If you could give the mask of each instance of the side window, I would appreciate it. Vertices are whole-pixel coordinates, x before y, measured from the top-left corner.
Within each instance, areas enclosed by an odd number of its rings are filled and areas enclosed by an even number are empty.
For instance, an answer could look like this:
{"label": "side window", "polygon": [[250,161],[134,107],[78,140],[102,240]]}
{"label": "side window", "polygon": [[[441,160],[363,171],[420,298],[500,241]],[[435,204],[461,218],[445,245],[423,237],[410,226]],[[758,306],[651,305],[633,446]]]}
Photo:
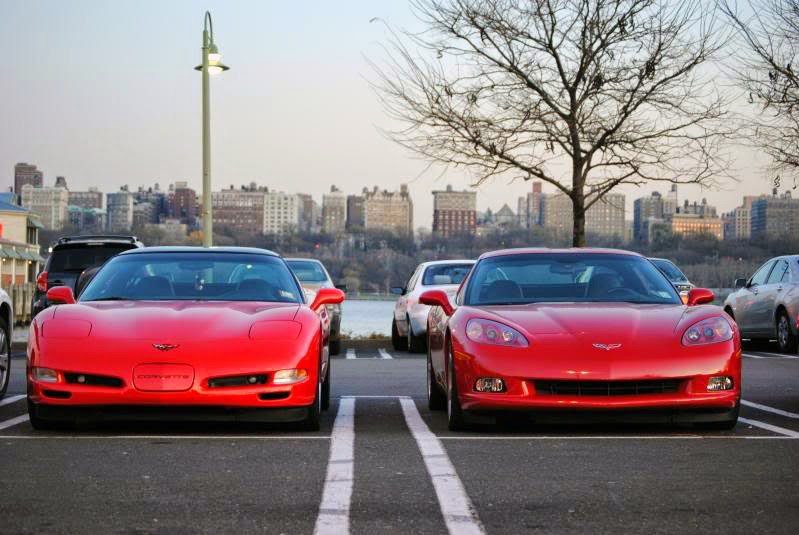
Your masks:
{"label": "side window", "polygon": [[411,291],[414,289],[417,280],[423,268],[418,267],[411,276],[406,285],[406,293]]}
{"label": "side window", "polygon": [[775,284],[781,282],[786,272],[789,268],[787,261],[783,260],[779,260],[776,264],[769,277],[766,284]]}
{"label": "side window", "polygon": [[751,279],[751,286],[766,284],[765,283],[770,273],[771,269],[774,264],[774,261],[769,261],[754,273]]}

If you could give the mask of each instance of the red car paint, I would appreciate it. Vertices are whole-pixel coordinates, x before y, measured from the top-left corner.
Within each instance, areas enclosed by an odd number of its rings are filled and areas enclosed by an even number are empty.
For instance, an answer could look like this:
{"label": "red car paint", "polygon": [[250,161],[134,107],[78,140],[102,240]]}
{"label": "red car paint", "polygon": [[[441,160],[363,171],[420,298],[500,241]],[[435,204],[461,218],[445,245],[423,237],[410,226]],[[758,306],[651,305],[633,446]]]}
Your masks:
{"label": "red car paint", "polygon": [[[729,341],[689,347],[682,344],[682,336],[689,327],[703,319],[724,316],[721,307],[710,305],[603,303],[579,302],[572,303],[554,302],[495,306],[459,306],[447,314],[442,306],[433,307],[428,322],[430,362],[434,379],[441,391],[448,392],[449,362],[453,363],[458,401],[464,411],[495,411],[514,410],[535,411],[647,409],[734,410],[741,396],[741,339],[734,322],[730,322],[734,334]],[[672,393],[625,395],[567,395],[537,392],[534,381],[638,381],[660,379],[680,379],[679,391]],[[471,318],[482,318],[502,323],[522,333],[529,342],[529,348],[507,347],[476,342],[465,336],[466,326]],[[578,252],[582,253],[635,254],[621,251],[584,249],[576,250],[553,250],[521,249],[485,254],[480,260],[499,255]],[[503,378],[507,391],[499,393],[475,392],[477,378]],[[707,392],[708,377],[721,375],[733,377],[733,390]],[[698,289],[695,298],[707,300],[707,290]],[[431,293],[421,298],[431,304],[439,297]],[[460,289],[458,303],[462,303],[464,288]],[[612,345],[613,349],[599,348],[594,345]]]}

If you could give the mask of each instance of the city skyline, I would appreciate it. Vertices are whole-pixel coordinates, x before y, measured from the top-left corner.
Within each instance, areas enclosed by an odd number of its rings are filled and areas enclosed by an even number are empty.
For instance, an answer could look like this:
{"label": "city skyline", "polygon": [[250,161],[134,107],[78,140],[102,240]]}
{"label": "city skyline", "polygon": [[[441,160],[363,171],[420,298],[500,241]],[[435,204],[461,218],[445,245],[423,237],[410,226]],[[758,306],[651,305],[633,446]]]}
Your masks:
{"label": "city skyline", "polygon": [[[456,169],[443,174],[439,168],[420,175],[427,165],[383,137],[378,129],[391,126],[368,83],[371,73],[366,58],[380,59],[380,45],[388,30],[375,16],[395,27],[413,27],[414,20],[406,3],[376,6],[364,1],[316,6],[310,13],[297,6],[258,3],[172,2],[165,6],[154,2],[113,5],[86,0],[77,9],[54,2],[11,2],[0,26],[0,44],[12,51],[6,71],[19,73],[14,82],[5,77],[0,83],[8,105],[0,116],[6,126],[0,135],[0,169],[9,170],[19,161],[33,161],[43,170],[48,184],[56,174],[67,176],[74,190],[101,184],[109,191],[121,186],[184,180],[200,191],[199,77],[191,68],[198,60],[202,10],[208,6],[214,14],[220,49],[232,70],[213,82],[214,190],[254,181],[275,190],[319,196],[333,184],[348,192],[358,192],[364,183],[394,191],[404,182],[418,202],[416,226],[432,227],[432,197],[429,193],[451,184],[457,189],[469,189],[470,176]],[[772,181],[758,152],[729,147],[741,153],[733,172],[742,182],[726,181],[719,192],[687,186],[682,189],[689,198],[711,197],[723,213],[737,206],[740,190],[768,194]],[[515,205],[516,199],[529,191],[530,183],[508,177],[478,187],[478,210]],[[662,183],[638,188],[621,188],[617,191],[633,198],[662,188]],[[13,179],[8,170],[0,182],[6,190]]]}

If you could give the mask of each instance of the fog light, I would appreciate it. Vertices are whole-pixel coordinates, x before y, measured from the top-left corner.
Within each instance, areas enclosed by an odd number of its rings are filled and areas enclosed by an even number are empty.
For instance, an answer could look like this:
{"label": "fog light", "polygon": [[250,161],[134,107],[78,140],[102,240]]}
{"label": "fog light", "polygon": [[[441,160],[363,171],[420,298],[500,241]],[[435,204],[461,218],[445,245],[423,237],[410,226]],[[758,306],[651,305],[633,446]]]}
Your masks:
{"label": "fog light", "polygon": [[82,384],[86,382],[86,377],[83,375],[78,375],[76,379],[78,383],[80,383]]}
{"label": "fog light", "polygon": [[273,384],[293,384],[305,380],[308,375],[306,370],[302,369],[289,369],[287,370],[280,370],[276,372],[273,377]]}
{"label": "fog light", "polygon": [[33,375],[35,380],[43,382],[54,383],[58,382],[58,374],[55,370],[47,368],[42,368],[38,367],[33,369]]}
{"label": "fog light", "polygon": [[478,378],[475,384],[474,389],[479,392],[491,392],[496,393],[505,391],[505,385],[503,380],[499,378]]}
{"label": "fog light", "polygon": [[729,390],[733,389],[734,384],[732,378],[727,376],[719,376],[715,377],[712,377],[708,380],[707,391],[720,391]]}

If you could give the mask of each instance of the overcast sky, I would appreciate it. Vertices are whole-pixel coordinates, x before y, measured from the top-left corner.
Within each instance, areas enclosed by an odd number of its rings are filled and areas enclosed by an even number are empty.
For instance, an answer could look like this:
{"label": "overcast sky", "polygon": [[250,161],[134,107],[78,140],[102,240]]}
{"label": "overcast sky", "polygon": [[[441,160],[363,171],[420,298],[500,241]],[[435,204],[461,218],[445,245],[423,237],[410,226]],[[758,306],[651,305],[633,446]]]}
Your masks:
{"label": "overcast sky", "polygon": [[[103,0],[3,0],[0,21],[0,47],[4,59],[0,77],[0,185],[6,190],[13,182],[13,164],[23,161],[39,165],[49,186],[58,174],[66,176],[71,190],[96,186],[108,192],[126,183],[133,187],[184,180],[201,190],[200,75],[192,69],[199,62],[204,9],[212,10],[216,41],[231,71],[212,79],[212,156],[214,189],[255,181],[276,190],[312,193],[318,201],[332,183],[352,194],[367,186],[395,189],[407,182],[415,203],[415,226],[430,226],[432,218],[432,191],[450,183],[458,189],[469,186],[470,177],[457,171],[418,176],[426,165],[382,136],[377,127],[391,127],[366,80],[373,77],[365,57],[381,58],[380,43],[388,40],[385,26],[368,21],[379,16],[395,27],[412,27],[416,23],[405,0],[276,1]],[[738,205],[741,195],[770,191],[770,184],[755,151],[741,151],[736,167],[740,183],[729,182],[718,191],[683,188],[680,197],[698,201],[705,195],[724,212]],[[517,197],[530,189],[529,183],[499,179],[478,189],[478,209],[499,208],[505,201],[515,210]],[[653,189],[623,188],[631,218],[633,199]]]}

